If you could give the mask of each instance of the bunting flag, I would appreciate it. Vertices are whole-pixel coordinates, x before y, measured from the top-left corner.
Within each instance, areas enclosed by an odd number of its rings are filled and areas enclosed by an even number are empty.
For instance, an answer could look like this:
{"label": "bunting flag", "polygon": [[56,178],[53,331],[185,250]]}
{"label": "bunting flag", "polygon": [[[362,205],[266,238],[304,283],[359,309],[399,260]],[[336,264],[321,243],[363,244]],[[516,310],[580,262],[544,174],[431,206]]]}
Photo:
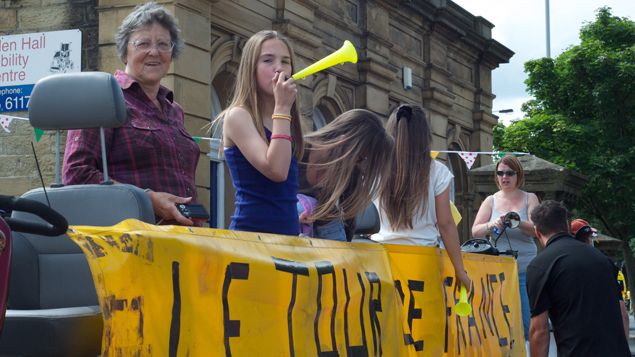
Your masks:
{"label": "bunting flag", "polygon": [[34,133],[36,141],[37,142],[39,142],[43,134],[44,133],[42,129],[36,128],[34,128]]}
{"label": "bunting flag", "polygon": [[459,152],[458,155],[463,159],[467,166],[468,170],[471,169],[471,168],[474,163],[476,159],[477,153],[471,152]]}
{"label": "bunting flag", "polygon": [[[430,153],[432,159],[436,159],[440,153],[454,154],[458,154],[462,158],[466,165],[468,170],[470,170],[474,163],[478,155],[484,154],[485,155],[491,155],[496,162],[507,155],[513,155],[517,156],[528,155],[531,153],[523,152],[514,152],[492,151],[487,152],[483,151],[476,152],[462,151],[436,150],[431,150]],[[192,136],[196,142],[200,142],[201,140],[212,141],[214,138],[199,136]]]}
{"label": "bunting flag", "polygon": [[23,120],[28,121],[29,119],[27,118],[19,117],[4,115],[0,115],[0,125],[7,133],[11,133],[10,126],[11,122],[14,120]]}
{"label": "bunting flag", "polygon": [[436,151],[431,151],[431,157],[435,160],[439,153],[457,154],[463,159],[467,166],[468,170],[472,167],[478,155],[482,154],[487,155],[491,155],[494,161],[497,161],[507,155],[521,156],[524,155],[530,155],[530,153],[524,152],[505,152],[501,151],[479,152],[455,151],[441,150]]}
{"label": "bunting flag", "polygon": [[9,133],[11,132],[9,128],[9,126],[13,119],[9,117],[1,116],[0,117],[0,125],[5,131],[5,132]]}

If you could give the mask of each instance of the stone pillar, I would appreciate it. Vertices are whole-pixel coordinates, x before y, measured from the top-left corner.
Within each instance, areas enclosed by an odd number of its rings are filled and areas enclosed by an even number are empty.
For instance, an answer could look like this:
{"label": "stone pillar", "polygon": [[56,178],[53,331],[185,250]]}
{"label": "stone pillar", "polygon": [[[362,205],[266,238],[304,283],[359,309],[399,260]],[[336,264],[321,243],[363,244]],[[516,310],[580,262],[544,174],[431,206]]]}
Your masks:
{"label": "stone pillar", "polygon": [[[185,112],[185,126],[188,132],[194,136],[210,137],[209,126],[211,119],[211,68],[210,64],[211,42],[210,19],[209,15],[213,4],[205,0],[175,0],[172,7],[167,7],[178,19],[186,47],[182,54],[173,64],[172,69],[166,79],[165,85],[173,89],[175,96],[175,100],[181,104]],[[196,183],[199,188],[197,193],[200,201],[210,210],[210,161],[207,155],[210,150],[209,142],[203,139],[199,144],[201,154],[196,174]]]}
{"label": "stone pillar", "polygon": [[364,108],[386,117],[389,113],[389,96],[392,83],[396,78],[398,68],[390,64],[390,59],[392,44],[390,40],[390,10],[387,5],[382,2],[367,2],[362,10],[365,29],[365,34],[361,40],[361,55],[358,61],[359,79],[362,84],[356,89],[356,107]]}
{"label": "stone pillar", "polygon": [[[297,72],[329,54],[331,50],[325,46],[320,37],[316,35],[314,27],[316,7],[311,3],[301,2],[297,3],[278,0],[276,3],[276,8],[275,17],[272,22],[272,29],[284,34],[289,39],[295,55],[294,71]],[[313,122],[312,120],[314,96],[313,87],[318,78],[315,74],[297,82],[298,86],[298,92],[297,96],[299,105],[298,108],[302,118],[301,125],[304,134],[309,133],[313,128]]]}

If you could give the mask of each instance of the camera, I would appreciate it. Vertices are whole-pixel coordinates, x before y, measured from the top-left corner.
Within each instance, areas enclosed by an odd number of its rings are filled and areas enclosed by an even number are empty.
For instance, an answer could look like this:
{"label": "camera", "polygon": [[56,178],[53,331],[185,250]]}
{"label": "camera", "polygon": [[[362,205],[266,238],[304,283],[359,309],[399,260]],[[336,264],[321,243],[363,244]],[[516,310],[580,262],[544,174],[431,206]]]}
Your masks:
{"label": "camera", "polygon": [[183,216],[194,221],[205,221],[209,219],[209,215],[204,206],[200,204],[190,204],[176,203],[176,207]]}
{"label": "camera", "polygon": [[515,228],[519,226],[521,219],[519,214],[515,212],[511,211],[513,212],[509,212],[504,216],[503,221],[505,226],[509,228]]}

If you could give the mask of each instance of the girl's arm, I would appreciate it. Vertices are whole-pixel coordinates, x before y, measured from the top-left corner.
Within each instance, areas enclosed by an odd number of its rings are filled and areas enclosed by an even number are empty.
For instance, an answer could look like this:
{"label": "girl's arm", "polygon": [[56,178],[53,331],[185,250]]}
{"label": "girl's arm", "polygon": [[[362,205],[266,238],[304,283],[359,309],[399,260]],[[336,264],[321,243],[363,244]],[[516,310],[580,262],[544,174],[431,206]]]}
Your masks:
{"label": "girl's arm", "polygon": [[489,221],[491,217],[492,205],[492,196],[488,196],[482,203],[475,218],[472,228],[472,237],[484,237],[490,232]]}
{"label": "girl's arm", "polygon": [[[292,156],[292,143],[285,139],[274,139],[268,144],[261,137],[252,121],[251,114],[243,108],[236,107],[229,110],[225,116],[223,124],[223,135],[226,146],[237,146],[248,161],[263,175],[274,182],[282,182],[286,181]],[[275,104],[273,113],[289,115],[294,101],[297,90],[292,78],[285,81],[282,76],[276,74],[274,86]],[[290,126],[290,121],[282,119],[274,119],[272,126],[271,134],[291,135]],[[299,118],[292,118],[292,120],[299,120]],[[261,120],[259,117],[254,119]]]}
{"label": "girl's arm", "polygon": [[456,277],[463,283],[466,288],[470,289],[470,278],[465,270],[460,249],[458,231],[451,214],[449,195],[449,187],[435,198],[437,222],[443,243],[450,259],[453,265]]}

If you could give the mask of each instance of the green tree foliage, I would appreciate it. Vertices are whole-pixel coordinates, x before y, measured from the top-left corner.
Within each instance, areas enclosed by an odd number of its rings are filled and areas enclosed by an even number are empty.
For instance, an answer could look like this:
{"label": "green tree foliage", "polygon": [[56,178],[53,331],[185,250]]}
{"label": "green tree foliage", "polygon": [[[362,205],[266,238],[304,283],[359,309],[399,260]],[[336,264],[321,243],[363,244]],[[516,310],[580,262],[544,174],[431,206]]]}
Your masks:
{"label": "green tree foliage", "polygon": [[635,237],[635,23],[629,19],[611,15],[611,8],[600,8],[594,21],[583,26],[580,32],[581,44],[569,48],[555,59],[545,58],[530,61],[525,64],[525,71],[529,74],[526,83],[529,91],[535,99],[524,104],[523,108],[528,118],[511,123],[507,128],[500,124],[494,128],[494,146],[501,151],[528,151],[542,158],[582,173],[588,179],[578,209],[579,213],[601,224],[610,235],[625,240]]}

